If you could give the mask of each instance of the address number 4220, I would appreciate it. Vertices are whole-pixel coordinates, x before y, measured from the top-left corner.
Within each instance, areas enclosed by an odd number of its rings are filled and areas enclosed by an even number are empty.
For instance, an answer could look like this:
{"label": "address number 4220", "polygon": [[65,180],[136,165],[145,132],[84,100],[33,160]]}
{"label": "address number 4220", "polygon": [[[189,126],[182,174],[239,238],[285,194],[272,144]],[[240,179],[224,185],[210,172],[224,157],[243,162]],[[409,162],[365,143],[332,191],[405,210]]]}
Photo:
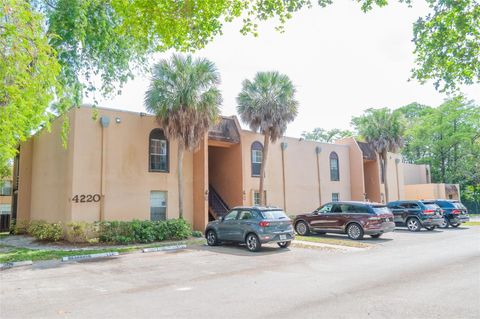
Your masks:
{"label": "address number 4220", "polygon": [[72,201],[76,203],[82,203],[95,202],[99,202],[101,198],[102,197],[98,194],[89,194],[85,195],[83,194],[81,195],[77,195],[73,196]]}

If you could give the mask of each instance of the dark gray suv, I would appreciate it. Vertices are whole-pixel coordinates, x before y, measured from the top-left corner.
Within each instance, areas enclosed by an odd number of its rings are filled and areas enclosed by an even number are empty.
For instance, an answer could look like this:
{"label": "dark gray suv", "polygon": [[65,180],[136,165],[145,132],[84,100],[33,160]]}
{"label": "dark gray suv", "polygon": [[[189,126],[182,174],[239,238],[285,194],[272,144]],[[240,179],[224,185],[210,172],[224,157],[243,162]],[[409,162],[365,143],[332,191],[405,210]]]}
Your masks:
{"label": "dark gray suv", "polygon": [[262,244],[270,242],[276,242],[282,248],[287,248],[294,238],[294,232],[291,219],[280,209],[269,207],[235,207],[229,211],[229,213],[220,219],[209,223],[206,228],[205,235],[208,246],[214,246],[224,242],[234,242],[245,243],[248,250],[253,251],[259,251]]}

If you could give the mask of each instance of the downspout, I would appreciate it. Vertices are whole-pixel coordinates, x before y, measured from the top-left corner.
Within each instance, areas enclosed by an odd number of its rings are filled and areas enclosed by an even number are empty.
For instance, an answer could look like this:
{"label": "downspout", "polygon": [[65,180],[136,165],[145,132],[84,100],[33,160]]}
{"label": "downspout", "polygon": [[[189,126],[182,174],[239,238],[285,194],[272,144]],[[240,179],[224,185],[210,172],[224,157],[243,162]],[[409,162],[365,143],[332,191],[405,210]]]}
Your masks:
{"label": "downspout", "polygon": [[319,205],[320,207],[322,203],[321,196],[321,182],[320,165],[320,161],[319,157],[321,152],[321,147],[319,146],[318,145],[315,149],[316,154],[317,168],[318,189]]}
{"label": "downspout", "polygon": [[281,151],[282,157],[282,171],[283,187],[284,211],[287,212],[286,193],[286,188],[285,169],[285,162],[284,153],[288,145],[286,142],[282,142],[281,144],[281,148],[282,152]]}
{"label": "downspout", "polygon": [[105,216],[104,210],[105,206],[105,179],[106,163],[105,159],[106,147],[105,129],[109,126],[110,120],[108,116],[102,116],[100,119],[100,123],[102,128],[101,131],[101,161],[100,184],[100,211],[99,220],[104,222]]}
{"label": "downspout", "polygon": [[396,158],[398,159],[395,159],[396,166],[396,170],[397,186],[397,200],[398,200],[402,199],[400,197],[400,186],[399,179],[398,166],[400,162],[400,159]]}

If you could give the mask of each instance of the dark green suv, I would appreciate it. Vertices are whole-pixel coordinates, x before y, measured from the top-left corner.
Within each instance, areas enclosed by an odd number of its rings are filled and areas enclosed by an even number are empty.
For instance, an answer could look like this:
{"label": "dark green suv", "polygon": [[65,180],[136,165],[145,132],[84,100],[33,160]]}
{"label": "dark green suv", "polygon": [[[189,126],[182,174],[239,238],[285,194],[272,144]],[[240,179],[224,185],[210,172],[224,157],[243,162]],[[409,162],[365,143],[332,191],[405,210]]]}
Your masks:
{"label": "dark green suv", "polygon": [[430,231],[440,226],[444,223],[444,219],[442,215],[442,209],[433,201],[409,200],[403,200],[399,201],[388,202],[388,206],[394,215],[395,226],[406,226],[411,231],[420,231],[422,227],[423,227]]}

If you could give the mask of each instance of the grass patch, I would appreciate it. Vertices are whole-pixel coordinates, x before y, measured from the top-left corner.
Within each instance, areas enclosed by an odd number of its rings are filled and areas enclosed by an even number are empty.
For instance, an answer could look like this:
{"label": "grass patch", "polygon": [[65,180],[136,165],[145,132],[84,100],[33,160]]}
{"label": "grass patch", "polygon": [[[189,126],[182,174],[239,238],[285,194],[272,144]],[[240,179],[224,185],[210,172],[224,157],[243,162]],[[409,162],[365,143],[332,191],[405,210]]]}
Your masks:
{"label": "grass patch", "polygon": [[351,247],[363,248],[370,247],[368,244],[360,242],[349,240],[345,240],[333,238],[329,238],[313,236],[296,236],[295,239],[298,240],[311,242],[327,244],[344,246]]}
{"label": "grass patch", "polygon": [[460,225],[465,226],[480,226],[480,221],[471,221],[469,222],[463,223]]}
{"label": "grass patch", "polygon": [[57,250],[37,249],[21,248],[4,245],[0,245],[1,250],[0,255],[0,263],[29,260],[36,261],[44,260],[61,259],[62,257],[93,254],[110,252],[127,253],[139,250],[143,248],[149,248],[167,246],[182,243],[186,244],[187,246],[196,245],[200,245],[204,243],[204,239],[194,239],[190,240],[170,242],[154,243],[146,245],[138,245],[122,247],[108,247],[99,249],[83,250]]}

